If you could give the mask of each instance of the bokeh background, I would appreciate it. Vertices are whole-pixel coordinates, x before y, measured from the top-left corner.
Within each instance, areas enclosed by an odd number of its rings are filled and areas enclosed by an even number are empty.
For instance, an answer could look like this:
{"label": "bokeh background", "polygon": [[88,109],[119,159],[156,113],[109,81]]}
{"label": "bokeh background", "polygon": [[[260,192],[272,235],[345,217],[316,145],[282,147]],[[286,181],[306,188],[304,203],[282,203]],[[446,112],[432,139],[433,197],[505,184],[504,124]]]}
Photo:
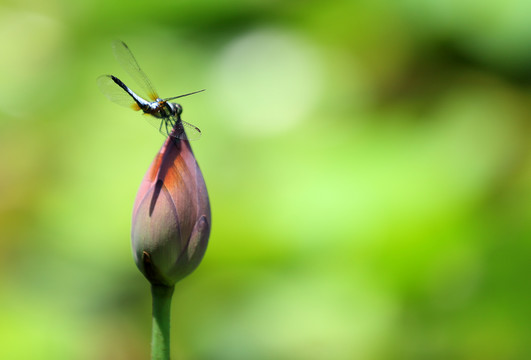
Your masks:
{"label": "bokeh background", "polygon": [[200,268],[177,286],[172,310],[172,359],[365,359],[531,359],[531,142],[531,2],[524,0],[490,1],[317,1],[129,1],[1,0],[0,13],[0,359],[148,359],[151,316],[149,286],[133,263],[130,248],[130,218],[135,195],[145,171],[164,140],[140,115],[109,102],[97,89],[96,77],[110,72],[134,87],[111,53],[111,40],[125,40],[161,94],[168,97],[206,88],[207,92],[182,99],[185,120],[203,129],[203,139],[192,144],[210,193],[213,216],[211,242]]}

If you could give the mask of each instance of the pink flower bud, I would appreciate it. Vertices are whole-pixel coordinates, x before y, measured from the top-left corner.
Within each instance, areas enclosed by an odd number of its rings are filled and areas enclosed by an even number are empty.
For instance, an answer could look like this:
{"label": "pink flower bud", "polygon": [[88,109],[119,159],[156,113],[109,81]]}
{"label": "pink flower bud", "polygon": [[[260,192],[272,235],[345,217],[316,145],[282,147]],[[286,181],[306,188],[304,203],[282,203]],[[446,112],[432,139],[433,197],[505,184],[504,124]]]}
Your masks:
{"label": "pink flower bud", "polygon": [[152,284],[171,286],[192,272],[199,264],[206,250],[211,226],[210,206],[205,183],[188,141],[168,138],[155,158],[143,179],[134,204],[132,224],[132,247],[134,259],[138,268]]}

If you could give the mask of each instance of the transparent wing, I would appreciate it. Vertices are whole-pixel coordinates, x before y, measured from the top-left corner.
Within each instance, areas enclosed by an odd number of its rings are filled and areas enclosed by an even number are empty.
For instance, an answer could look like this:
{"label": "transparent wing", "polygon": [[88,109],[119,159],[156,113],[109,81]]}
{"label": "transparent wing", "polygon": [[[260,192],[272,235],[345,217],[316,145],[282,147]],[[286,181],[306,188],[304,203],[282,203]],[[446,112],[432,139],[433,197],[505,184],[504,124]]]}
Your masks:
{"label": "transparent wing", "polygon": [[199,128],[191,124],[181,120],[180,123],[180,127],[178,124],[177,129],[178,130],[175,134],[171,134],[171,136],[181,139],[188,140],[198,140],[201,136],[202,134]]}
{"label": "transparent wing", "polygon": [[122,106],[139,110],[139,108],[136,104],[132,97],[120,87],[113,81],[110,75],[103,75],[97,78],[97,83],[100,90],[108,99],[117,104]]}
{"label": "transparent wing", "polygon": [[158,97],[157,93],[154,88],[149,79],[140,67],[137,62],[134,56],[128,47],[124,42],[120,41],[114,41],[112,44],[113,51],[116,58],[122,67],[135,81],[145,92],[151,100],[156,100]]}

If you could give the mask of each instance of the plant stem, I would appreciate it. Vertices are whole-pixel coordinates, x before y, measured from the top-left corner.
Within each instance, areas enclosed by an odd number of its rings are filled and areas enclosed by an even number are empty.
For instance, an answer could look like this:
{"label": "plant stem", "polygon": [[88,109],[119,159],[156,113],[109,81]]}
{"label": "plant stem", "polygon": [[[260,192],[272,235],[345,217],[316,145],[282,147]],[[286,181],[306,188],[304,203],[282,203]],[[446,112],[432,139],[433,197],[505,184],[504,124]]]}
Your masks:
{"label": "plant stem", "polygon": [[171,302],[174,289],[174,286],[169,287],[161,285],[151,285],[152,301],[152,319],[153,317],[152,329],[151,360],[170,360],[170,324]]}

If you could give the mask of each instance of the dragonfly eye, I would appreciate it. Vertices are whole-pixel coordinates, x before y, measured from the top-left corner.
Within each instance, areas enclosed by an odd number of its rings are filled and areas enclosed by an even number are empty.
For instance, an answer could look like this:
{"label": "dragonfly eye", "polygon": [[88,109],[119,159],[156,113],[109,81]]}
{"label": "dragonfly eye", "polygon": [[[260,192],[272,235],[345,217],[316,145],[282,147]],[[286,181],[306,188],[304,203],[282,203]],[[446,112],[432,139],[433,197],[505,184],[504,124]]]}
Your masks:
{"label": "dragonfly eye", "polygon": [[175,104],[174,102],[173,106],[174,105],[175,110],[179,116],[180,115],[182,114],[182,108],[179,104]]}

